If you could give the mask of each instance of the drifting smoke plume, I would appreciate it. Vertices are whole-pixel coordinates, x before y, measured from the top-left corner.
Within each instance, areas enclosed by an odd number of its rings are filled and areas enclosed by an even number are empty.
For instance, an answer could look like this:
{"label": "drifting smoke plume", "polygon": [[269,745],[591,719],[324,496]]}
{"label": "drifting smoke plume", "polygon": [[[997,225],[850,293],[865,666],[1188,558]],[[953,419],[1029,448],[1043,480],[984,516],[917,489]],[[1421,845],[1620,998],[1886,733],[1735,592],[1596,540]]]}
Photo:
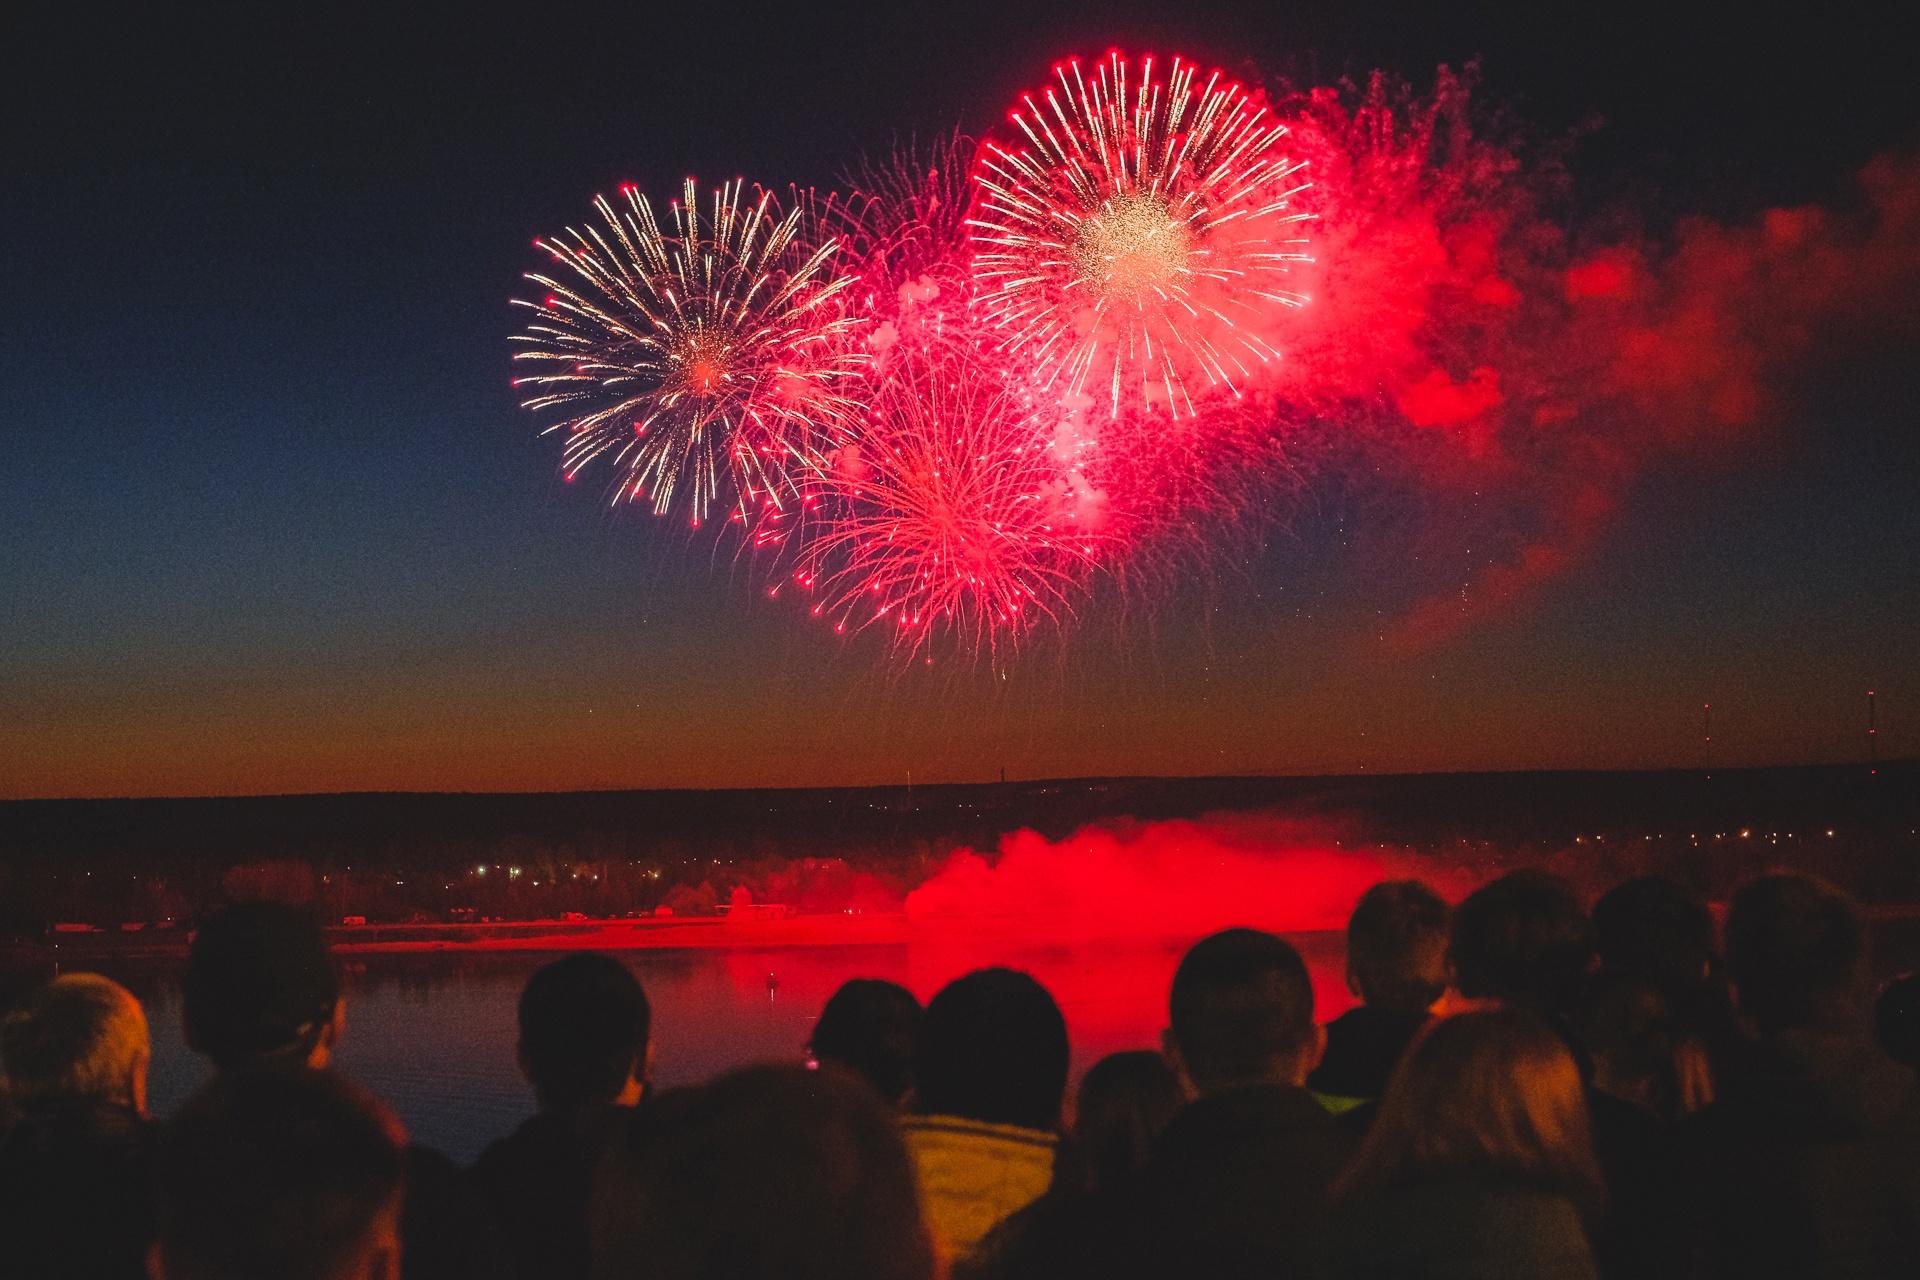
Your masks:
{"label": "drifting smoke plume", "polygon": [[999,926],[1060,940],[1100,937],[1196,936],[1236,924],[1291,931],[1340,930],[1362,892],[1383,879],[1418,875],[1455,897],[1467,884],[1442,864],[1374,849],[1344,849],[1331,826],[1274,815],[1220,814],[1194,820],[1126,821],[1083,828],[1057,843],[1029,830],[1009,834],[991,856],[967,849],[955,853],[938,873],[906,896],[906,912],[916,927],[955,925],[990,929]]}
{"label": "drifting smoke plume", "polygon": [[1527,601],[1539,587],[1578,562],[1608,530],[1622,494],[1643,474],[1665,465],[1697,463],[1779,427],[1820,356],[1912,323],[1911,299],[1920,280],[1920,156],[1885,156],[1865,168],[1846,212],[1810,207],[1772,209],[1736,226],[1692,218],[1662,236],[1589,235],[1561,214],[1565,171],[1473,130],[1472,78],[1441,72],[1435,92],[1423,97],[1378,75],[1363,93],[1315,89],[1286,107],[1325,199],[1313,232],[1321,275],[1273,391],[1296,415],[1334,423],[1363,441],[1366,467],[1400,479],[1430,507],[1427,549],[1472,546],[1387,632],[1392,649],[1424,648]]}

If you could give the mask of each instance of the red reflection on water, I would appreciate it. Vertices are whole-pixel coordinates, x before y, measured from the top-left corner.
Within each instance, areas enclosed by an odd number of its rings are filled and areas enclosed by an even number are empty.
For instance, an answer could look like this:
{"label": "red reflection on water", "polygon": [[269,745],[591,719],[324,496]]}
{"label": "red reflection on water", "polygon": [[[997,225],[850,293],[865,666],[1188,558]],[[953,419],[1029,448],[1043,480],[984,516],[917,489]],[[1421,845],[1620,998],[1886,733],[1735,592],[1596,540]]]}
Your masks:
{"label": "red reflection on water", "polygon": [[[1164,1024],[1171,975],[1186,947],[1209,932],[1240,924],[1291,933],[1307,958],[1322,1019],[1350,1008],[1339,931],[1366,888],[1405,869],[1387,855],[1342,849],[1326,829],[1271,815],[1218,815],[1196,820],[1131,821],[1084,828],[1057,842],[1027,830],[1006,836],[991,855],[963,849],[907,898],[898,947],[862,949],[862,955],[835,948],[730,950],[720,960],[738,1000],[763,1000],[769,1008],[817,1010],[840,983],[859,975],[904,983],[924,1001],[966,971],[1002,964],[1028,971],[1052,992],[1066,1014],[1077,1061],[1084,1065],[1106,1052],[1155,1045]],[[831,943],[835,936],[861,941],[861,917],[816,917],[765,924],[743,922],[724,931],[744,943]]]}
{"label": "red reflection on water", "polygon": [[[797,1055],[824,1003],[843,982],[855,977],[879,977],[903,984],[924,1002],[950,981],[976,969],[1004,964],[1028,972],[1051,992],[1066,1016],[1076,1074],[1110,1051],[1157,1047],[1166,1021],[1167,996],[1175,967],[1191,939],[1170,937],[1052,944],[1031,936],[937,928],[921,931],[905,946],[877,948],[801,948],[720,952],[716,957],[726,976],[737,1006],[761,1003],[770,1019],[785,1020]],[[1292,936],[1308,964],[1320,1019],[1335,1017],[1355,1003],[1345,986],[1343,941],[1337,933]]]}

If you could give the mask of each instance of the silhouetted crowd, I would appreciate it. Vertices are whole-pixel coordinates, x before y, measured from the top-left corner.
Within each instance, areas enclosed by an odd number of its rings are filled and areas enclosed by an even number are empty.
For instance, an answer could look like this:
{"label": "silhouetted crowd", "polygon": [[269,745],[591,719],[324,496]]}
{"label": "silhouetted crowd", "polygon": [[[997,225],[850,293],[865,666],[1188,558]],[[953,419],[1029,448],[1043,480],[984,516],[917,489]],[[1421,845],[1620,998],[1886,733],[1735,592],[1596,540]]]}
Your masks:
{"label": "silhouetted crowd", "polygon": [[1911,976],[1872,991],[1862,913],[1841,891],[1805,875],[1768,875],[1739,889],[1719,930],[1706,905],[1666,880],[1630,880],[1587,909],[1567,883],[1527,870],[1488,883],[1454,908],[1416,880],[1376,884],[1355,907],[1347,932],[1346,977],[1359,1006],[1322,1025],[1302,956],[1281,936],[1239,927],[1199,940],[1177,965],[1162,1045],[1102,1058],[1069,1095],[1069,1036],[1060,1008],[1032,976],[996,967],[959,977],[925,1005],[885,980],[848,981],[821,1011],[804,1063],[753,1065],[694,1088],[654,1091],[649,1002],[630,969],[606,954],[573,953],[535,972],[518,1003],[518,1058],[538,1110],[467,1169],[409,1141],[390,1110],[328,1065],[346,1025],[338,978],[318,922],[299,908],[255,901],[224,908],[196,931],[182,985],[186,1041],[212,1065],[211,1081],[163,1123],[147,1117],[148,1025],[135,997],[97,974],[58,976],[0,1020],[0,1276],[218,1280],[426,1278],[740,1280],[1016,1280],[1085,1277],[1920,1277],[1920,986]]}

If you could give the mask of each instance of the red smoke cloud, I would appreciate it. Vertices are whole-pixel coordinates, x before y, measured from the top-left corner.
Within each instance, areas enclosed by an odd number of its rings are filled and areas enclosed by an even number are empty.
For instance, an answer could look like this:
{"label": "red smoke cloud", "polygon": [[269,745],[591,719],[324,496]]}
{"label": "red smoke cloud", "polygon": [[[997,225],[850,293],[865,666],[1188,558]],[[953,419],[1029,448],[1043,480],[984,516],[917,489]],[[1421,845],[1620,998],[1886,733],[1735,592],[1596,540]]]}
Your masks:
{"label": "red smoke cloud", "polygon": [[906,896],[906,912],[916,927],[962,925],[979,930],[1001,926],[1051,938],[1197,936],[1237,924],[1291,931],[1342,929],[1359,895],[1381,879],[1412,875],[1430,879],[1443,869],[1384,852],[1343,848],[1331,829],[1273,815],[1214,815],[1200,819],[1119,823],[1083,828],[1057,843],[1029,830],[1004,836],[995,854],[957,851],[937,874]]}
{"label": "red smoke cloud", "polygon": [[1458,521],[1473,495],[1475,564],[1404,610],[1386,635],[1392,650],[1429,647],[1483,618],[1519,607],[1604,539],[1621,496],[1647,469],[1681,460],[1701,461],[1781,426],[1799,385],[1828,349],[1912,325],[1920,267],[1920,155],[1883,156],[1865,169],[1845,212],[1816,206],[1769,210],[1735,226],[1695,218],[1658,237],[1587,236],[1557,214],[1566,180],[1558,165],[1474,132],[1470,77],[1442,72],[1434,93],[1421,98],[1379,76],[1361,93],[1319,89],[1286,102],[1321,201],[1312,296],[1272,389],[1284,415],[1333,423],[1369,448],[1372,462],[1431,492],[1435,511]]}
{"label": "red smoke cloud", "polygon": [[1396,396],[1396,407],[1412,425],[1422,427],[1455,427],[1478,420],[1498,408],[1503,402],[1497,370],[1483,366],[1475,369],[1465,382],[1455,382],[1442,370],[1434,369],[1418,382],[1402,389]]}

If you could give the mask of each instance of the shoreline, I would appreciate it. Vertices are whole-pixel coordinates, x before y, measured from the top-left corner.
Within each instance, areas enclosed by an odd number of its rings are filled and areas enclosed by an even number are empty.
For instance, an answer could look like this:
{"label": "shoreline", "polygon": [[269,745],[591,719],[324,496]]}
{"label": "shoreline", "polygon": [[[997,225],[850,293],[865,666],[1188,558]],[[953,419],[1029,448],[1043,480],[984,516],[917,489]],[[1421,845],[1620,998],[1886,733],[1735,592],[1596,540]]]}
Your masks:
{"label": "shoreline", "polygon": [[[733,920],[726,917],[587,921],[533,920],[461,924],[380,924],[336,926],[326,931],[334,953],[343,956],[525,951],[746,950],[846,946],[903,946],[915,941],[960,937],[972,939],[1002,934],[1033,941],[1043,939],[1060,943],[1192,936],[1199,922],[1160,921],[1147,928],[1139,922],[1093,922],[1032,915],[912,920],[904,911],[841,915],[807,915],[772,919]],[[45,942],[13,944],[21,955],[52,959],[161,959],[185,957],[190,935],[184,931],[167,931],[163,937],[145,932],[76,934]],[[1870,922],[1920,921],[1920,903],[1892,903],[1865,907]],[[1306,934],[1340,931],[1343,921],[1298,921],[1263,925],[1281,933]]]}

